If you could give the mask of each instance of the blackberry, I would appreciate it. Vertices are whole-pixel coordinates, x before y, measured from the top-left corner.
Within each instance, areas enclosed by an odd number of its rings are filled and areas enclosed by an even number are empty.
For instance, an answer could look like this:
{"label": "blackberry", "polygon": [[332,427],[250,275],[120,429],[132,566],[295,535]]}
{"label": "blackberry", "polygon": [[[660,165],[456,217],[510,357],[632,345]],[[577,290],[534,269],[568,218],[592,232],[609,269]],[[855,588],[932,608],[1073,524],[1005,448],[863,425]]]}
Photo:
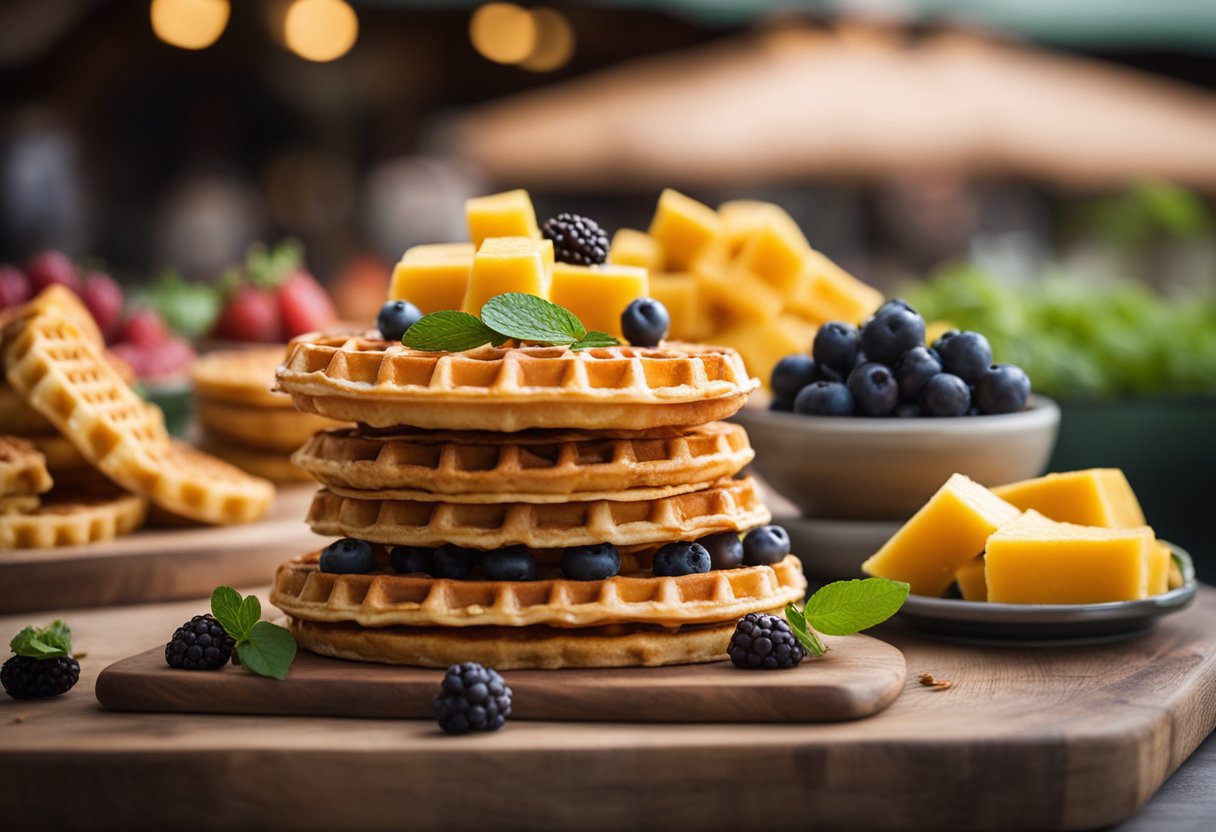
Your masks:
{"label": "blackberry", "polygon": [[234,647],[234,641],[211,614],[196,615],[176,630],[165,648],[165,660],[170,667],[191,670],[213,670],[221,668],[230,660]]}
{"label": "blackberry", "polygon": [[606,261],[609,248],[609,239],[597,223],[587,218],[569,213],[563,213],[547,220],[540,226],[544,237],[553,241],[555,259],[559,262],[588,266],[602,264]]}
{"label": "blackberry", "polygon": [[78,662],[71,656],[42,659],[16,655],[11,657],[0,666],[0,683],[9,696],[16,699],[43,699],[65,694],[79,681],[80,668]]}
{"label": "blackberry", "polygon": [[511,712],[512,692],[498,672],[472,661],[448,667],[439,692],[433,697],[432,708],[441,729],[450,734],[463,734],[473,731],[492,731],[500,729]]}
{"label": "blackberry", "polygon": [[797,640],[787,622],[781,617],[760,613],[750,613],[740,619],[728,647],[728,655],[735,666],[744,669],[782,669],[796,667],[805,656],[805,650]]}

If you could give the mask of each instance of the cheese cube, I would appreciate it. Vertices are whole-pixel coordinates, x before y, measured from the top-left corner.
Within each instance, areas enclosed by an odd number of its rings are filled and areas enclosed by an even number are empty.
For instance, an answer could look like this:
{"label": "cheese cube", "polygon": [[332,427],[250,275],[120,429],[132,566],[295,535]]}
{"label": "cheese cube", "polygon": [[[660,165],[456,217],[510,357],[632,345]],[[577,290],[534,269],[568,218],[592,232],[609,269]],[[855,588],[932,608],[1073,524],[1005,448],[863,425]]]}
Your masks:
{"label": "cheese cube", "polygon": [[487,238],[498,237],[524,237],[540,239],[541,235],[531,200],[526,190],[518,189],[498,194],[473,198],[466,201],[466,217],[471,242],[478,250]]}
{"label": "cheese cube", "polygon": [[1046,520],[1036,512],[1028,511],[1022,518],[997,530],[988,538],[985,558],[988,600],[993,603],[1036,604],[1087,604],[1142,599],[1148,596],[1151,554],[1154,538],[1151,528],[1108,529]]}
{"label": "cheese cube", "polygon": [[733,257],[739,254],[748,240],[775,217],[788,215],[776,204],[762,201],[741,199],[728,201],[719,205],[718,213],[721,220],[730,255]]}
{"label": "cheese cube", "polygon": [[460,309],[472,269],[475,250],[469,242],[413,246],[407,250],[395,267],[388,295],[388,300],[406,300],[412,302],[425,314],[444,309]]}
{"label": "cheese cube", "polygon": [[733,348],[740,354],[749,373],[768,385],[772,369],[780,359],[792,353],[804,353],[808,351],[814,336],[814,328],[808,329],[806,323],[791,316],[782,316],[771,322],[740,322],[720,331],[712,336],[714,343]]}
{"label": "cheese cube", "polygon": [[726,321],[766,323],[776,318],[785,306],[781,295],[762,279],[745,270],[733,268],[713,269],[706,268],[697,272],[698,284],[711,309],[721,313],[721,317]]}
{"label": "cheese cube", "polygon": [[955,581],[958,585],[964,600],[969,601],[987,601],[987,592],[985,570],[985,561],[983,557],[978,557],[966,562],[955,571]]}
{"label": "cheese cube", "polygon": [[686,271],[704,248],[722,236],[722,223],[716,212],[709,207],[671,189],[665,189],[661,194],[656,211],[649,228],[649,234],[662,244],[666,259],[665,268],[669,271]]}
{"label": "cheese cube", "polygon": [[549,300],[554,260],[552,241],[548,240],[537,240],[524,237],[493,237],[486,240],[477,251],[467,289],[461,307],[463,311],[476,315],[487,301],[500,294],[514,292],[533,294]]}
{"label": "cheese cube", "polygon": [[636,266],[646,269],[651,274],[662,271],[665,262],[663,248],[657,239],[644,232],[627,228],[621,228],[613,235],[608,254],[607,263]]}
{"label": "cheese cube", "polygon": [[987,538],[1000,527],[1017,519],[1019,510],[962,474],[954,474],[906,524],[875,554],[862,564],[862,570],[869,575],[908,582],[912,593],[929,596],[941,596],[951,583],[958,568],[984,551]]}
{"label": "cheese cube", "polygon": [[811,250],[801,231],[793,221],[782,213],[775,215],[752,234],[741,250],[738,261],[744,268],[762,278],[787,299],[805,291],[801,283],[810,279],[805,267]]}
{"label": "cheese cube", "polygon": [[1089,469],[1053,474],[992,488],[994,493],[1023,510],[1033,509],[1054,520],[1082,525],[1122,528],[1144,526],[1145,517],[1133,490],[1120,469]]}
{"label": "cheese cube", "polygon": [[853,277],[821,253],[812,249],[806,256],[807,269],[804,282],[800,284],[799,293],[790,299],[790,307],[816,322],[838,321],[857,325],[875,311],[884,299],[879,291]]}
{"label": "cheese cube", "polygon": [[668,336],[671,340],[696,341],[706,339],[713,330],[714,322],[707,303],[701,293],[695,275],[685,273],[655,273],[650,275],[649,286],[650,296],[665,306],[671,318],[671,325]]}
{"label": "cheese cube", "polygon": [[[1150,552],[1148,590],[1148,595],[1156,595],[1168,591],[1171,587],[1171,571],[1175,566],[1170,548],[1167,544],[1159,540],[1154,540]],[[1181,578],[1177,583],[1181,586]]]}
{"label": "cheese cube", "polygon": [[634,299],[649,296],[649,283],[647,271],[641,267],[612,264],[590,267],[560,263],[554,265],[550,296],[551,301],[566,308],[577,316],[588,331],[598,330],[622,339],[621,314]]}

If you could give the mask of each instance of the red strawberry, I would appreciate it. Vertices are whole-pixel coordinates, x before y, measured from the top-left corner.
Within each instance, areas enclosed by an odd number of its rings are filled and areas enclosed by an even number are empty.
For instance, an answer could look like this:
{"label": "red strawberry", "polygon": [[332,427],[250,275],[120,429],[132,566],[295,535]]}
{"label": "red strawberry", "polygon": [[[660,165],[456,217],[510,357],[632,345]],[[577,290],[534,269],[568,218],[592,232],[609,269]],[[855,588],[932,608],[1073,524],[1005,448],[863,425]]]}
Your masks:
{"label": "red strawberry", "polygon": [[168,341],[169,335],[168,330],[162,318],[153,310],[144,308],[135,311],[123,321],[121,327],[120,340],[141,349],[148,350],[154,349],[163,345]]}
{"label": "red strawberry", "polygon": [[227,303],[221,312],[215,328],[215,334],[221,338],[241,341],[274,343],[283,340],[278,301],[273,293],[247,285],[239,288]]}
{"label": "red strawberry", "polygon": [[47,250],[32,257],[25,265],[25,272],[36,292],[54,284],[61,284],[79,294],[81,290],[80,278],[76,267],[66,255],[59,251]]}
{"label": "red strawberry", "polygon": [[32,294],[32,287],[29,280],[23,272],[15,267],[3,264],[0,268],[0,310],[21,304],[30,298]]}
{"label": "red strawberry", "polygon": [[122,289],[110,276],[99,272],[93,272],[85,275],[81,296],[107,341],[112,341],[117,333],[121,322],[124,299]]}
{"label": "red strawberry", "polygon": [[337,320],[337,314],[333,303],[323,287],[306,271],[297,268],[279,287],[277,295],[279,311],[286,337],[290,338],[329,326]]}
{"label": "red strawberry", "polygon": [[185,339],[172,337],[162,345],[145,355],[142,378],[164,379],[184,374],[187,368],[196,356],[194,349]]}

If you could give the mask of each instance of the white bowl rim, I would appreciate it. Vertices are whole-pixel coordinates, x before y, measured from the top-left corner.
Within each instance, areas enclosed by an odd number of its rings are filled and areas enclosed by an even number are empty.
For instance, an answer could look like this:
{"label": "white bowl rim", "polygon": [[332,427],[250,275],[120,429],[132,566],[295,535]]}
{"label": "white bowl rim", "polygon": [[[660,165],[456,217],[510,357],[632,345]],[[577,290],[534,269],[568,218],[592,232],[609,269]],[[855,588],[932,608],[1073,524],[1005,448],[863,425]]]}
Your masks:
{"label": "white bowl rim", "polygon": [[1060,419],[1060,409],[1054,400],[1042,395],[1034,394],[1029,409],[1009,414],[944,418],[923,417],[911,418],[884,417],[880,418],[819,416],[798,414],[744,406],[734,417],[766,427],[791,429],[795,426],[839,434],[871,435],[876,434],[899,434],[917,436],[926,436],[944,433],[953,434],[984,433],[1031,430],[1057,426]]}

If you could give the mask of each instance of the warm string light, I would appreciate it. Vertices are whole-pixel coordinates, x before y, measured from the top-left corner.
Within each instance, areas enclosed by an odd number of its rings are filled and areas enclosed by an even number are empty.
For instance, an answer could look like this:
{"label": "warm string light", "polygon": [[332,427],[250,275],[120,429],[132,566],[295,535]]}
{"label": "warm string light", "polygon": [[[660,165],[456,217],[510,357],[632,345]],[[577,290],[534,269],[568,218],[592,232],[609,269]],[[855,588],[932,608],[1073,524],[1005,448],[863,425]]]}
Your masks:
{"label": "warm string light", "polygon": [[288,48],[301,57],[314,62],[328,62],[344,56],[353,46],[358,36],[358,18],[352,7],[342,0],[295,0],[287,12],[284,23],[284,39]]}
{"label": "warm string light", "polygon": [[488,60],[501,64],[514,65],[536,72],[548,72],[559,68],[569,62],[574,50],[574,32],[568,20],[559,10],[541,7],[529,10],[512,3],[488,3],[474,11],[469,24],[469,37],[476,51]]}
{"label": "warm string light", "polygon": [[150,7],[151,25],[156,36],[164,42],[182,49],[201,50],[213,44],[225,30],[230,14],[229,0],[152,0]]}

